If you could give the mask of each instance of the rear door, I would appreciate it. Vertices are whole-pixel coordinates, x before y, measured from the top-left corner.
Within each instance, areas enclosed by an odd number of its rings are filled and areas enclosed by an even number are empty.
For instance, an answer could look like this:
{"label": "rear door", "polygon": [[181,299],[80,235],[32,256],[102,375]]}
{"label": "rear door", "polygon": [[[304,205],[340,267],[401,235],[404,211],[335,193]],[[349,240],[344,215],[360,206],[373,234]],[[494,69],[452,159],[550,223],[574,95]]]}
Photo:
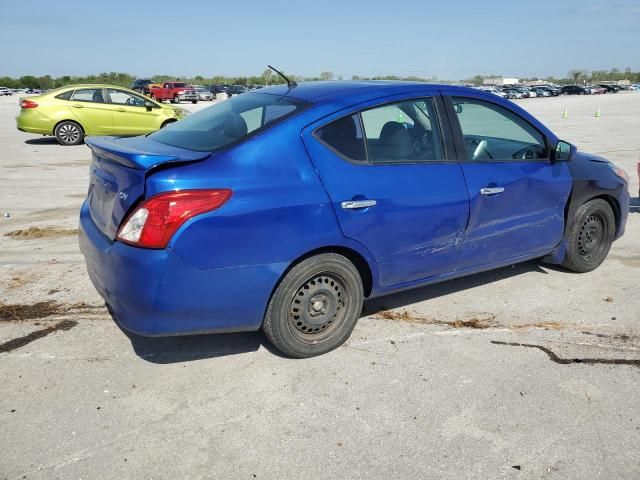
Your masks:
{"label": "rear door", "polygon": [[69,101],[69,106],[72,114],[79,122],[87,135],[108,135],[112,132],[113,126],[113,120],[112,113],[108,104],[106,102],[103,88],[82,88],[74,91]]}
{"label": "rear door", "polygon": [[364,245],[376,259],[383,288],[452,272],[460,255],[460,241],[468,218],[468,198],[461,168],[454,157],[449,126],[440,120],[443,106],[439,96],[429,93],[419,97],[369,102],[357,110],[349,109],[311,125],[303,131],[303,138],[309,154],[331,199],[344,235]]}
{"label": "rear door", "polygon": [[111,88],[107,89],[110,105],[113,113],[114,129],[114,135],[119,135],[128,136],[145,134],[157,130],[160,123],[159,116],[163,109],[157,108],[147,108],[145,105],[145,98],[140,95],[136,95],[123,90]]}
{"label": "rear door", "polygon": [[506,105],[471,93],[445,97],[461,154],[461,163],[467,185],[470,202],[470,216],[464,239],[463,252],[458,268],[462,270],[521,257],[544,255],[560,243],[564,229],[564,210],[571,190],[572,180],[566,162],[552,163],[549,158],[551,146],[545,136],[527,120]]}

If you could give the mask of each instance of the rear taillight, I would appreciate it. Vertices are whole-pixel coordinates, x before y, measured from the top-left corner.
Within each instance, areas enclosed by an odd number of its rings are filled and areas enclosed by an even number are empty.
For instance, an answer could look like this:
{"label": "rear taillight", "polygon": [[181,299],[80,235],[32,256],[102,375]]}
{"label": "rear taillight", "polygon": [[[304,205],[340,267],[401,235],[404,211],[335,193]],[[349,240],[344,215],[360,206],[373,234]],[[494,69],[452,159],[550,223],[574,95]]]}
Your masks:
{"label": "rear taillight", "polygon": [[121,226],[116,236],[118,240],[133,245],[148,248],[165,248],[177,230],[187,221],[195,216],[217,209],[227,202],[233,192],[228,189],[212,189],[210,190],[189,190],[165,192],[154,196],[146,200],[133,211]]}
{"label": "rear taillight", "polygon": [[23,109],[37,108],[39,106],[38,105],[35,101],[27,99],[23,99],[22,101],[21,99],[20,107]]}

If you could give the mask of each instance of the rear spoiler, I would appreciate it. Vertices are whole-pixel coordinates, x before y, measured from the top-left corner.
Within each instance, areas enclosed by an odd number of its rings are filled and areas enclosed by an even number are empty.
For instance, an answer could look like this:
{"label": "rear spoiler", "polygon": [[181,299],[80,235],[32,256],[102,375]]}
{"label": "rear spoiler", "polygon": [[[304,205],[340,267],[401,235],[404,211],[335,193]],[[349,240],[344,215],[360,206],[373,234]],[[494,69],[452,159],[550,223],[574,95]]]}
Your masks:
{"label": "rear spoiler", "polygon": [[88,147],[97,155],[114,163],[120,164],[133,169],[146,170],[168,163],[177,163],[192,162],[202,160],[210,156],[210,152],[199,152],[178,148],[157,142],[142,136],[129,138],[111,137],[91,137],[84,139]]}

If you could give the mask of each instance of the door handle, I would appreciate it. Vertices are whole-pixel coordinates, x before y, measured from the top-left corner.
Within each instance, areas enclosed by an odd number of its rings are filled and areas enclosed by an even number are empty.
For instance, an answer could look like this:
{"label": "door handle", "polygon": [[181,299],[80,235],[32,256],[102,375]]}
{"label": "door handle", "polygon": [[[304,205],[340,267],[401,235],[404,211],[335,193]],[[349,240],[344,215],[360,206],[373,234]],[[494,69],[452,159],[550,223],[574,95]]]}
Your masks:
{"label": "door handle", "polygon": [[480,189],[480,193],[483,195],[491,195],[498,194],[504,192],[504,187],[485,187]]}
{"label": "door handle", "polygon": [[126,112],[126,109],[121,107],[120,108],[116,108],[116,111],[121,112]]}
{"label": "door handle", "polygon": [[78,104],[72,104],[72,107],[75,108],[84,108],[84,105]]}
{"label": "door handle", "polygon": [[344,209],[360,209],[372,207],[377,204],[377,200],[358,200],[356,201],[345,201],[341,202],[341,207]]}

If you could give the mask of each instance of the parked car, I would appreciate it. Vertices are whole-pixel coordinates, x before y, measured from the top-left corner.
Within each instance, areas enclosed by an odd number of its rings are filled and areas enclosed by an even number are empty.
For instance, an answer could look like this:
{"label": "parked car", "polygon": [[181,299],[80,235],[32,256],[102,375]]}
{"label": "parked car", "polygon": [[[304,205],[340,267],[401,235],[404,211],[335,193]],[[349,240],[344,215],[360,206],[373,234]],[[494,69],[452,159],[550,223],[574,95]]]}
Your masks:
{"label": "parked car", "polygon": [[346,341],[361,314],[363,299],[542,257],[577,273],[593,270],[603,262],[613,241],[623,235],[629,209],[628,178],[622,170],[601,157],[577,152],[575,147],[561,140],[521,107],[494,95],[467,88],[404,82],[305,82],[294,87],[276,86],[237,96],[196,113],[182,121],[142,138],[88,138],[93,157],[88,195],[80,211],[80,245],[91,280],[121,327],[141,335],[180,335],[192,333],[262,330],[278,349],[291,357],[307,357],[328,352]]}
{"label": "parked car", "polygon": [[590,94],[590,91],[585,88],[581,86],[575,85],[566,85],[561,88],[561,93],[567,95],[581,95]]}
{"label": "parked car", "polygon": [[195,91],[198,97],[198,100],[208,101],[212,101],[214,99],[214,95],[207,89],[204,87],[194,87]]}
{"label": "parked car", "polygon": [[533,92],[535,92],[536,96],[539,97],[547,97],[551,96],[551,94],[548,90],[541,88],[535,88],[535,87],[530,90]]}
{"label": "parked car", "polygon": [[616,86],[608,84],[600,84],[599,86],[607,91],[605,92],[607,93],[618,93],[619,90]]}
{"label": "parked car", "polygon": [[228,95],[228,91],[229,87],[228,85],[217,85],[213,84],[215,85],[210,85],[208,89],[214,96],[214,98],[218,98],[217,95],[222,94]]}
{"label": "parked car", "polygon": [[86,85],[72,85],[57,89],[41,95],[20,99],[20,115],[16,118],[18,130],[45,135],[54,135],[61,145],[76,145],[81,143],[86,135],[107,135],[130,136],[148,134],[184,117],[190,113],[181,108],[161,105],[133,91],[119,86],[88,84]]}
{"label": "parked car", "polygon": [[228,88],[228,89],[227,93],[229,97],[236,95],[237,95],[248,92],[248,88],[242,85],[233,85]]}
{"label": "parked car", "polygon": [[4,87],[0,87],[0,96],[9,96],[13,95],[13,91],[8,88]]}
{"label": "parked car", "polygon": [[587,86],[586,89],[589,90],[590,94],[596,95],[597,94],[603,94],[607,91],[605,89],[599,86]]}
{"label": "parked car", "polygon": [[149,86],[154,83],[152,79],[146,78],[139,78],[135,79],[130,88],[135,91],[142,93],[145,95],[149,95],[150,93]]}
{"label": "parked car", "polygon": [[162,103],[165,100],[169,100],[173,103],[179,103],[183,101],[189,101],[195,105],[198,101],[198,96],[194,88],[183,82],[164,82],[161,87],[150,87],[150,97]]}
{"label": "parked car", "polygon": [[483,86],[479,87],[478,88],[477,86],[478,90],[494,94],[495,95],[505,98],[507,98],[507,94],[504,93],[500,90],[494,87],[490,87]]}
{"label": "parked car", "polygon": [[523,93],[521,91],[511,88],[504,88],[502,91],[506,96],[507,99],[520,99],[525,98]]}

